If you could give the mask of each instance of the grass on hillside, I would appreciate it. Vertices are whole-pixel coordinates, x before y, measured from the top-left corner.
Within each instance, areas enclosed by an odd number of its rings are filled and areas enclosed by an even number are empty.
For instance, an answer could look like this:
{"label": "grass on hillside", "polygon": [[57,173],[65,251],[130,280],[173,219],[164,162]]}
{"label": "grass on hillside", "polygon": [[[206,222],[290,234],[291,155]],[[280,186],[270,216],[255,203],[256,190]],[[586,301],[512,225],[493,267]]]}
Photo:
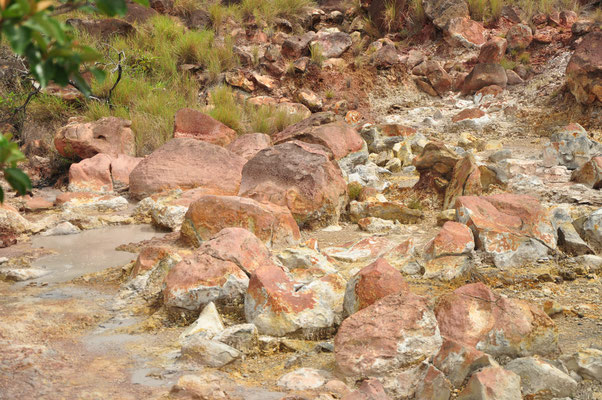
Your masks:
{"label": "grass on hillside", "polygon": [[515,6],[521,10],[527,20],[537,13],[548,13],[555,9],[562,10],[579,10],[580,5],[578,0],[468,0],[471,16],[474,20],[483,21],[490,19],[496,19],[501,16],[502,8],[507,5],[511,6]]}

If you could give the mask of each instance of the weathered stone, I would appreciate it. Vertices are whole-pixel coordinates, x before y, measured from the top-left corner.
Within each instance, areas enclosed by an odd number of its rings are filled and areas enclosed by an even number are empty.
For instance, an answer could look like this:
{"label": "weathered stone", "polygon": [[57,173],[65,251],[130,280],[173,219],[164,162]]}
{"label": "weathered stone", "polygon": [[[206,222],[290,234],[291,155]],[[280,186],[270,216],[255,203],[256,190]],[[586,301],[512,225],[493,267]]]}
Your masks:
{"label": "weathered stone", "polygon": [[472,231],[466,225],[455,222],[446,222],[435,238],[427,244],[424,253],[427,258],[432,259],[453,255],[460,255],[469,254],[475,247],[474,239]]}
{"label": "weathered stone", "polygon": [[503,355],[514,356],[521,356],[552,353],[557,350],[558,335],[554,322],[538,307],[522,300],[511,299],[498,295],[481,283],[464,285],[451,293],[441,297],[435,308],[435,312],[442,335],[495,356]]}
{"label": "weathered stone", "polygon": [[602,150],[602,145],[599,143],[590,139],[582,126],[576,123],[572,123],[552,134],[550,138],[550,143],[544,147],[543,156],[543,163],[545,167],[550,168],[559,165],[563,165],[572,170],[577,169],[589,161],[593,157],[597,156]]}
{"label": "weathered stone", "polygon": [[583,38],[583,40],[577,47],[567,66],[566,75],[569,88],[572,93],[579,102],[585,104],[602,103],[602,31],[590,33]]}
{"label": "weathered stone", "polygon": [[309,31],[304,34],[300,36],[296,36],[290,37],[285,40],[282,45],[282,55],[289,58],[294,58],[296,59],[309,53],[309,45],[311,41],[315,38],[316,34],[312,31]]}
{"label": "weathered stone", "polygon": [[470,73],[466,77],[463,82],[462,91],[463,94],[471,94],[487,86],[496,85],[502,88],[506,88],[507,82],[507,77],[505,69],[499,64],[489,64],[481,63],[476,65]]}
{"label": "weathered stone", "polygon": [[196,321],[190,325],[187,329],[182,332],[179,338],[183,339],[193,335],[207,339],[211,339],[220,333],[225,329],[224,325],[214,303],[210,301],[203,309]]}
{"label": "weathered stone", "polygon": [[337,272],[337,268],[328,261],[328,258],[312,248],[298,248],[286,249],[278,254],[278,260],[285,266],[297,282],[308,283],[316,279],[328,274]]}
{"label": "weathered stone", "polygon": [[266,202],[261,203],[252,199],[233,196],[218,196],[209,195],[200,197],[191,204],[185,216],[181,231],[182,237],[191,244],[197,245],[213,236],[225,228],[236,227],[247,229],[264,242],[270,245],[279,244],[295,244],[300,238],[299,229],[290,212],[287,208]]}
{"label": "weathered stone", "polygon": [[227,147],[229,151],[242,157],[248,160],[252,158],[260,151],[270,146],[271,144],[271,139],[268,135],[261,133],[248,133],[240,136],[236,139]]}
{"label": "weathered stone", "polygon": [[297,390],[301,391],[306,390],[313,390],[321,387],[325,384],[329,374],[325,371],[312,368],[300,368],[281,376],[278,380],[277,385],[288,390]]}
{"label": "weathered stone", "polygon": [[454,168],[449,185],[446,190],[443,207],[445,210],[453,207],[459,196],[480,195],[483,191],[481,183],[481,173],[472,154],[468,154],[463,158],[457,162]]}
{"label": "weathered stone", "polygon": [[258,348],[258,328],[253,324],[239,324],[237,325],[233,325],[226,328],[214,336],[214,340],[224,343],[236,349],[244,354],[249,354],[257,352]]}
{"label": "weathered stone", "polygon": [[579,233],[584,240],[598,253],[602,252],[602,209],[599,209],[584,218],[576,224],[576,228]]}
{"label": "weathered stone", "polygon": [[363,268],[348,281],[345,293],[344,304],[344,311],[346,315],[350,315],[362,309],[391,294],[402,292],[409,292],[409,286],[400,273],[385,260],[380,257],[378,260]]}
{"label": "weathered stone", "polygon": [[481,249],[493,256],[494,264],[500,268],[522,265],[536,260],[556,248],[556,233],[549,219],[547,211],[542,207],[537,199],[527,195],[503,194],[477,197],[473,196],[459,197],[456,203],[457,221],[468,225],[473,231],[477,245],[477,249]]}
{"label": "weathered stone", "polygon": [[479,55],[478,62],[483,64],[492,63],[499,63],[503,58],[505,54],[507,47],[507,40],[503,38],[499,37],[494,37],[485,43],[481,48]]}
{"label": "weathered stone", "polygon": [[571,355],[563,356],[561,358],[562,362],[569,370],[577,373],[582,377],[588,379],[597,380],[598,382],[602,382],[602,350],[591,348],[581,350]]}
{"label": "weathered stone", "polygon": [[129,188],[129,177],[131,173],[144,158],[132,157],[123,153],[111,158],[111,175],[113,183],[113,189],[116,191],[121,191]]}
{"label": "weathered stone", "polygon": [[352,201],[349,207],[349,215],[352,221],[356,222],[364,218],[371,217],[387,220],[398,221],[403,224],[412,224],[419,223],[423,217],[422,211],[415,209],[411,209],[402,204],[394,202],[376,202],[372,201],[364,202],[360,202]]}
{"label": "weathered stone", "polygon": [[507,371],[500,367],[488,367],[472,375],[466,386],[456,399],[461,400],[522,400],[521,394],[520,377],[513,372]]}
{"label": "weathered stone", "polygon": [[442,372],[430,364],[428,368],[417,386],[415,397],[416,400],[449,400],[451,396],[452,390],[451,384]]}
{"label": "weathered stone", "polygon": [[384,237],[374,236],[359,240],[348,247],[334,247],[324,249],[324,253],[335,259],[346,262],[352,262],[374,260],[383,255],[393,248],[396,244]]}
{"label": "weathered stone", "polygon": [[468,346],[452,339],[444,337],[443,342],[438,354],[434,357],[433,362],[434,366],[444,373],[454,387],[461,387],[465,380],[469,376],[475,371],[485,367],[498,365],[496,361],[490,356],[478,350],[471,346]]}
{"label": "weathered stone", "polygon": [[334,58],[339,57],[352,45],[352,39],[347,33],[341,32],[337,32],[319,31],[311,42],[311,46],[317,46],[321,49],[322,55],[326,58]]}
{"label": "weathered stone", "polygon": [[518,24],[511,27],[508,31],[506,35],[507,44],[508,50],[522,50],[527,48],[531,43],[533,39],[532,29],[527,25],[522,24]]}
{"label": "weathered stone", "polygon": [[447,32],[449,36],[451,43],[463,46],[467,48],[478,48],[482,46],[486,43],[485,35],[486,31],[482,24],[468,17],[461,18],[454,18],[449,21],[447,28]]}
{"label": "weathered stone", "polygon": [[596,156],[587,162],[577,169],[572,172],[571,177],[571,181],[572,181],[586,185],[595,189],[600,189],[602,186],[602,157]]}
{"label": "weathered stone", "polygon": [[298,224],[302,227],[316,228],[336,224],[339,218],[341,210],[346,201],[346,192],[347,186],[340,169],[331,159],[330,155],[324,147],[293,140],[261,151],[244,165],[239,195],[261,201],[267,201],[280,205],[288,207]]}
{"label": "weathered stone", "polygon": [[101,38],[106,38],[112,36],[126,36],[135,32],[136,30],[133,25],[126,21],[119,19],[113,18],[95,19],[85,20],[74,18],[70,18],[65,22],[69,25],[79,30],[85,31],[91,35]]}
{"label": "weathered stone", "polygon": [[239,351],[223,343],[203,338],[202,336],[192,335],[185,339],[184,340],[181,351],[182,356],[187,357],[203,365],[211,367],[218,368],[228,364],[233,361],[241,355]]}
{"label": "weathered stone", "polygon": [[110,168],[112,159],[109,155],[103,154],[96,154],[95,156],[83,160],[77,163],[71,164],[69,171],[69,191],[74,192],[89,192],[104,193],[113,191],[113,185]]}
{"label": "weathered stone", "polygon": [[459,159],[458,155],[441,142],[430,142],[425,146],[421,155],[415,158],[413,164],[421,174],[421,178],[424,171],[427,172],[442,176],[451,179],[451,174],[455,166]]}
{"label": "weathered stone", "polygon": [[190,138],[203,141],[221,146],[226,146],[232,142],[237,136],[236,132],[217,120],[206,114],[196,110],[188,108],[179,109],[175,115],[174,130],[174,138]]}
{"label": "weathered stone", "polygon": [[470,17],[468,5],[464,0],[425,0],[423,3],[424,11],[426,15],[435,25],[441,29],[446,29],[450,21],[455,18],[465,18]]}
{"label": "weathered stone", "polygon": [[235,195],[240,185],[242,169],[246,160],[219,146],[189,138],[177,138],[169,141],[139,163],[130,175],[130,194],[135,198],[140,199],[165,190],[176,188],[186,189],[197,188],[204,188],[211,194]]}
{"label": "weathered stone", "polygon": [[131,121],[121,119],[114,117],[106,117],[94,122],[81,123],[77,120],[73,120],[65,126],[58,130],[54,138],[54,144],[58,152],[63,156],[70,159],[89,158],[99,153],[104,153],[113,156],[120,154],[135,155],[135,148],[134,135],[131,129]]}
{"label": "weathered stone", "polygon": [[504,366],[504,368],[515,373],[521,377],[521,389],[523,396],[534,396],[538,398],[554,398],[569,397],[573,395],[577,388],[577,382],[567,374],[549,363],[534,357],[527,357],[513,360]]}
{"label": "weathered stone", "polygon": [[377,379],[368,379],[363,381],[359,388],[355,391],[343,397],[342,400],[391,400],[391,398],[387,395],[383,386],[381,382]]}
{"label": "weathered stone", "polygon": [[408,293],[401,292],[384,298],[345,319],[335,337],[335,357],[338,369],[343,375],[359,378],[388,376],[412,367],[417,363],[437,353],[442,341],[434,315],[428,308],[424,298]]}

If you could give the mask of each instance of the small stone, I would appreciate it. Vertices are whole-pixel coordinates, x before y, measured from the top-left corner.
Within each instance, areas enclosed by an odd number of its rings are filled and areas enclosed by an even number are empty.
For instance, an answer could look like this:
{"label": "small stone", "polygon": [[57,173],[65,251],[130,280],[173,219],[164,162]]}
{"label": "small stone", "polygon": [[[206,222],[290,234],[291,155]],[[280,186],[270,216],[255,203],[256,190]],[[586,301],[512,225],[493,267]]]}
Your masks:
{"label": "small stone", "polygon": [[212,339],[216,335],[224,330],[224,326],[220,316],[213,302],[209,302],[203,309],[197,320],[186,329],[180,336],[181,340],[193,335],[194,335],[208,339]]}
{"label": "small stone", "polygon": [[278,380],[277,385],[288,390],[310,390],[317,389],[323,386],[326,382],[329,374],[325,371],[311,368],[301,368],[281,376]]}
{"label": "small stone", "polygon": [[241,355],[239,351],[223,343],[216,341],[207,339],[197,335],[193,335],[184,339],[181,352],[182,356],[186,356],[199,363],[211,367],[218,368],[228,364],[233,361]]}

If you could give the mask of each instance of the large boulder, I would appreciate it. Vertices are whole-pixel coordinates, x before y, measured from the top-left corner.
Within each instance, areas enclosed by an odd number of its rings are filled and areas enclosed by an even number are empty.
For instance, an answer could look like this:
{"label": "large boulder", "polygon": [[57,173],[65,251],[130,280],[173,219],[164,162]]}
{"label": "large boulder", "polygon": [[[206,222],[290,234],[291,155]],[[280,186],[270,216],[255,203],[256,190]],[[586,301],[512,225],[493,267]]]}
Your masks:
{"label": "large boulder", "polygon": [[99,153],[104,153],[113,156],[117,156],[118,154],[135,155],[135,146],[134,135],[131,129],[131,121],[126,120],[114,117],[106,117],[93,122],[80,122],[77,120],[72,120],[65,126],[59,129],[54,138],[54,143],[57,150],[62,156],[71,159],[81,159],[90,158]]}
{"label": "large boulder", "polygon": [[[403,381],[409,376],[419,375],[420,363],[436,354],[441,346],[442,341],[434,314],[427,305],[426,299],[406,292],[401,292],[386,297],[345,319],[339,329],[335,338],[335,357],[337,369],[341,374],[355,379],[378,378],[390,394],[397,396],[404,392]],[[414,393],[408,393],[410,397]]]}
{"label": "large boulder", "polygon": [[493,37],[488,41],[481,47],[479,56],[478,61],[480,63],[499,63],[503,58],[506,52],[507,46],[507,40],[503,38],[499,37]]}
{"label": "large boulder", "polygon": [[311,42],[311,46],[317,46],[321,49],[322,55],[326,58],[334,58],[339,57],[351,46],[352,42],[351,36],[349,34],[342,32],[319,31]]}
{"label": "large boulder", "polygon": [[535,261],[556,249],[556,232],[549,219],[548,212],[544,209],[536,198],[526,195],[520,195],[505,193],[489,196],[467,196],[459,197],[456,203],[457,220],[469,226],[474,233],[478,249],[482,250],[491,255],[496,266],[500,268],[506,268],[523,265]]}
{"label": "large boulder", "polygon": [[423,4],[424,11],[427,17],[432,20],[433,24],[442,29],[447,29],[450,21],[456,18],[468,18],[470,17],[468,5],[465,0],[423,0],[422,4]]}
{"label": "large boulder", "polygon": [[271,144],[271,137],[262,133],[248,133],[240,136],[228,145],[227,149],[233,153],[238,155],[248,160],[252,158],[260,151],[270,146]]}
{"label": "large boulder", "polygon": [[364,141],[357,131],[352,127],[343,121],[334,122],[332,116],[327,113],[320,113],[312,116],[296,124],[290,126],[274,136],[273,141],[275,145],[295,140],[313,144],[322,145],[331,151],[335,159],[338,160],[352,153],[360,151],[364,146]]}
{"label": "large boulder", "polygon": [[521,389],[521,380],[519,376],[498,366],[491,366],[483,369],[472,375],[467,384],[457,398],[459,400],[522,400]]}
{"label": "large boulder", "polygon": [[534,357],[517,358],[509,362],[504,368],[515,373],[521,377],[522,396],[533,396],[537,398],[559,398],[572,396],[576,390],[578,385],[576,381],[567,374],[553,365],[541,359]]}
{"label": "large boulder", "polygon": [[508,31],[506,37],[508,50],[513,51],[513,50],[517,51],[526,49],[531,43],[533,39],[533,34],[531,28],[527,25],[522,24],[518,24],[511,27]]}
{"label": "large boulder", "polygon": [[482,193],[481,176],[481,171],[479,168],[473,155],[468,154],[463,158],[457,162],[454,168],[449,185],[446,190],[444,200],[443,209],[449,209],[453,207],[458,197],[470,195],[479,195]]}
{"label": "large boulder", "polygon": [[507,75],[505,69],[499,64],[477,64],[473,69],[466,77],[463,84],[462,89],[462,94],[472,94],[481,89],[487,86],[496,85],[504,89],[507,85]]}
{"label": "large boulder", "polygon": [[69,171],[69,191],[74,192],[91,192],[102,193],[128,189],[129,183],[129,175],[142,159],[122,154],[113,157],[103,153],[99,153],[92,157],[88,158],[76,163],[71,164]]}
{"label": "large boulder", "polygon": [[223,196],[207,195],[200,197],[191,204],[185,215],[181,230],[182,237],[191,244],[197,245],[213,236],[225,228],[238,227],[247,229],[264,242],[270,245],[279,245],[283,244],[294,245],[300,238],[299,229],[293,217],[287,208],[267,202],[259,202],[252,199],[233,196]]}
{"label": "large boulder", "polygon": [[236,132],[219,121],[206,114],[196,110],[188,108],[178,110],[175,116],[174,131],[174,138],[191,138],[222,146],[226,146],[232,142],[237,136]]}
{"label": "large boulder", "polygon": [[312,228],[330,225],[338,222],[341,210],[346,202],[346,192],[347,186],[339,167],[332,159],[331,153],[322,146],[302,142],[295,140],[262,150],[244,165],[239,195],[261,201],[266,201],[288,207],[300,226]]}
{"label": "large boulder", "polygon": [[344,303],[344,311],[346,315],[350,315],[362,309],[391,294],[402,292],[409,292],[409,286],[402,276],[400,272],[391,266],[386,260],[380,258],[371,264],[363,268],[348,281],[345,294]]}
{"label": "large boulder", "polygon": [[219,146],[189,138],[177,138],[169,141],[156,150],[137,165],[130,175],[130,194],[135,198],[139,199],[165,190],[177,188],[183,189],[202,188],[213,194],[233,195],[238,192],[241,179],[242,168],[247,160]]}
{"label": "large boulder", "polygon": [[550,136],[550,142],[545,145],[543,152],[543,165],[548,168],[560,165],[565,166],[569,169],[573,170],[579,168],[587,162],[593,157],[602,153],[602,145],[588,137],[586,130],[580,125],[576,123],[572,123],[559,129]]}
{"label": "large boulder", "polygon": [[566,73],[568,85],[571,92],[579,102],[585,104],[602,103],[602,32],[599,31],[590,33],[583,38],[583,40],[577,47],[567,66]]}
{"label": "large boulder", "polygon": [[476,283],[463,286],[448,294],[442,296],[435,307],[435,311],[441,335],[472,347],[494,356],[506,355],[511,357],[554,353],[558,348],[558,334],[555,324],[541,308],[522,300],[510,299],[497,294],[481,283]]}
{"label": "large boulder", "polygon": [[263,266],[255,270],[251,276],[245,299],[244,311],[247,322],[252,323],[256,326],[260,334],[280,336],[296,332],[304,332],[309,334],[332,327],[335,323],[340,323],[344,290],[344,280],[337,274],[326,275],[318,280],[298,289],[296,282],[289,277],[281,267],[272,264]]}

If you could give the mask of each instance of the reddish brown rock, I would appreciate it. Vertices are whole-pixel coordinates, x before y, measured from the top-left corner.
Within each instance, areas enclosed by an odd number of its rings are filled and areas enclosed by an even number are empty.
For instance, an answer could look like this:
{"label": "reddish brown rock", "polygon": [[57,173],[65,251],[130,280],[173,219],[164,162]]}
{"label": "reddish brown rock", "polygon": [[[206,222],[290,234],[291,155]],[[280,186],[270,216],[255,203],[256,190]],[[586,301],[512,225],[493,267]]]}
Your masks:
{"label": "reddish brown rock", "polygon": [[465,109],[461,111],[453,117],[452,118],[452,122],[459,122],[468,119],[474,119],[479,118],[485,115],[485,112],[477,108],[473,108],[471,109]]}
{"label": "reddish brown rock", "polygon": [[270,252],[260,239],[246,229],[240,228],[225,228],[209,240],[202,243],[198,249],[213,257],[222,260],[231,262],[235,264],[244,271],[247,275],[251,275],[256,269],[264,265],[271,265],[272,263]]}
{"label": "reddish brown rock", "polygon": [[368,379],[363,381],[359,388],[353,392],[343,397],[342,396],[342,400],[392,400],[386,393],[384,388],[382,384],[379,380],[375,379]]}
{"label": "reddish brown rock", "polygon": [[456,18],[469,18],[470,16],[468,5],[464,0],[425,0],[423,3],[424,12],[427,17],[432,20],[433,24],[439,28],[445,30],[449,25],[450,21]]}
{"label": "reddish brown rock", "polygon": [[380,130],[381,135],[389,137],[401,136],[406,137],[410,137],[418,131],[414,128],[409,126],[398,124],[382,124],[378,126]]}
{"label": "reddish brown rock", "polygon": [[416,400],[447,400],[450,398],[452,391],[452,385],[442,372],[432,365],[429,365],[423,377],[417,386],[415,397]]}
{"label": "reddish brown rock", "polygon": [[421,174],[421,178],[424,173],[432,173],[450,179],[454,168],[459,159],[458,155],[447,147],[443,142],[429,142],[424,148],[422,154],[414,159],[413,163]]}
{"label": "reddish brown rock", "polygon": [[283,42],[281,51],[283,56],[290,58],[298,58],[305,55],[309,55],[309,45],[316,35],[314,31],[310,31],[300,36],[293,36],[288,38]]}
{"label": "reddish brown rock", "polygon": [[477,64],[464,80],[462,91],[463,94],[471,94],[486,86],[495,85],[505,88],[507,84],[507,78],[505,70],[500,64]]}
{"label": "reddish brown rock", "polygon": [[532,29],[527,25],[522,24],[518,24],[511,27],[508,31],[506,35],[507,44],[508,50],[522,50],[527,48],[531,43],[533,39]]}
{"label": "reddish brown rock", "polygon": [[461,387],[467,377],[477,370],[484,367],[496,365],[495,361],[492,357],[477,349],[471,346],[466,345],[455,340],[444,337],[443,342],[438,354],[433,358],[433,365],[445,374],[454,387]]}
{"label": "reddish brown rock", "polygon": [[474,399],[487,400],[496,400],[500,399],[507,400],[520,400],[523,398],[521,392],[521,380],[519,376],[513,372],[504,369],[498,366],[493,367],[488,367],[472,375],[466,386],[456,399],[461,400],[470,400]]}
{"label": "reddish brown rock", "polygon": [[113,186],[110,167],[112,159],[109,155],[103,154],[98,154],[90,158],[85,159],[77,163],[71,164],[69,171],[69,190],[73,192],[113,192]]}
{"label": "reddish brown rock", "polygon": [[473,20],[469,17],[465,17],[463,18],[455,18],[450,21],[447,28],[447,32],[449,35],[453,45],[455,43],[468,48],[477,48],[481,46],[486,42],[485,35],[486,31],[482,24]]}
{"label": "reddish brown rock", "polygon": [[208,115],[196,110],[188,108],[178,110],[175,116],[174,131],[174,138],[191,138],[222,146],[226,146],[232,142],[237,136],[236,132],[217,120]]}
{"label": "reddish brown rock", "polygon": [[439,95],[438,94],[436,90],[431,86],[431,84],[424,79],[423,78],[415,77],[414,80],[415,83],[419,89],[427,94],[435,97]]}
{"label": "reddish brown rock", "polygon": [[135,145],[133,132],[130,128],[132,122],[114,117],[106,117],[94,122],[81,123],[76,120],[70,122],[65,126],[58,130],[54,138],[54,143],[57,150],[62,156],[71,159],[75,159],[79,158],[83,159],[92,157],[99,153],[104,153],[113,156],[117,156],[118,154],[135,155]]}
{"label": "reddish brown rock", "polygon": [[189,138],[177,138],[169,141],[139,163],[130,175],[130,193],[134,198],[139,199],[163,191],[176,188],[186,189],[203,188],[216,194],[232,195],[237,193],[240,184],[242,168],[246,160],[216,145]]}
{"label": "reddish brown rock", "polygon": [[125,189],[129,187],[129,177],[131,173],[136,167],[143,159],[122,154],[111,158],[111,176],[113,181],[113,185],[115,190],[121,190]]}
{"label": "reddish brown rock", "polygon": [[451,221],[449,221],[444,224],[442,228],[434,239],[428,243],[425,249],[425,255],[429,258],[433,259],[450,255],[457,255],[468,254],[474,249],[475,245],[472,231],[466,225]]}
{"label": "reddish brown rock", "polygon": [[481,48],[479,55],[478,62],[483,64],[492,63],[499,63],[503,58],[505,54],[507,47],[507,43],[506,39],[499,37],[494,37],[485,43]]}
{"label": "reddish brown rock", "polygon": [[344,320],[335,337],[335,355],[337,370],[343,375],[353,377],[385,377],[397,374],[436,354],[442,342],[434,315],[429,309],[424,298],[409,293],[401,292],[386,297],[366,308],[357,312]]}
{"label": "reddish brown rock", "polygon": [[451,89],[452,83],[452,79],[446,71],[442,68],[438,62],[429,60],[430,61],[426,61],[422,64],[424,69],[425,75],[429,81],[431,85],[440,96],[446,93]]}
{"label": "reddish brown rock", "polygon": [[260,151],[270,146],[271,144],[271,137],[262,133],[251,133],[242,135],[237,138],[227,147],[229,151],[240,156],[247,160],[252,158]]}
{"label": "reddish brown rock", "polygon": [[455,207],[457,211],[458,221],[466,224],[473,230],[478,248],[483,250],[492,256],[496,266],[503,268],[522,265],[536,260],[556,248],[556,233],[549,219],[548,213],[541,205],[538,200],[530,196],[504,193],[490,196],[467,196],[459,197]]}
{"label": "reddish brown rock", "polygon": [[331,151],[337,161],[349,154],[361,150],[364,144],[363,140],[356,130],[348,124],[342,121],[319,124],[323,121],[329,121],[334,118],[327,113],[312,116],[296,124],[290,126],[281,132],[275,135],[273,140],[275,145],[296,140],[307,143],[320,145],[325,147]]}
{"label": "reddish brown rock", "polygon": [[183,308],[187,310],[196,311],[201,309],[210,302],[218,302],[234,303],[240,301],[246,291],[249,281],[247,276],[237,265],[232,262],[215,258],[205,253],[202,249],[198,249],[192,254],[186,257],[169,271],[165,279],[165,289],[163,290],[164,304],[169,307]]}
{"label": "reddish brown rock", "polygon": [[294,140],[262,150],[244,165],[239,195],[261,201],[265,201],[288,207],[298,224],[302,227],[316,228],[338,222],[340,212],[346,201],[346,192],[347,186],[340,169],[331,159],[330,153],[322,146],[302,142]]}
{"label": "reddish brown rock", "polygon": [[47,200],[42,197],[35,197],[27,196],[24,202],[23,209],[27,211],[38,211],[45,210],[49,209],[53,207],[53,203]]}
{"label": "reddish brown rock", "polygon": [[586,185],[595,189],[598,189],[602,187],[602,157],[594,157],[589,161],[587,162],[579,168],[573,171],[571,175],[571,181],[577,182]]}
{"label": "reddish brown rock", "polygon": [[380,258],[371,264],[363,268],[348,281],[346,290],[344,304],[344,311],[348,316],[362,309],[391,294],[402,292],[409,292],[409,286],[400,273],[387,262],[384,259]]}
{"label": "reddish brown rock", "polygon": [[434,309],[442,336],[449,338],[495,356],[507,355],[512,357],[536,354],[548,354],[556,351],[558,344],[558,334],[554,323],[541,308],[522,300],[509,299],[495,293],[481,283],[476,283],[463,286],[451,293],[441,297]]}
{"label": "reddish brown rock", "polygon": [[137,258],[133,267],[131,275],[136,276],[140,274],[151,270],[163,259],[170,255],[170,251],[167,247],[163,246],[155,246],[151,245],[143,248],[140,252]]}
{"label": "reddish brown rock", "polygon": [[225,228],[234,227],[240,227],[248,230],[263,241],[271,245],[276,244],[295,244],[300,238],[300,233],[297,225],[290,212],[287,208],[266,202],[261,203],[251,199],[233,196],[222,196],[206,195],[200,197],[191,204],[184,218],[181,230],[182,237],[187,241],[195,245],[200,244],[203,240],[207,240]]}
{"label": "reddish brown rock", "polygon": [[480,170],[474,158],[471,154],[467,154],[466,156],[457,162],[454,168],[449,185],[446,190],[443,209],[449,209],[453,207],[458,197],[472,195],[478,195],[482,193],[481,176]]}
{"label": "reddish brown rock", "polygon": [[602,32],[592,32],[585,36],[573,54],[566,69],[567,82],[571,92],[579,102],[585,104],[602,103]]}
{"label": "reddish brown rock", "polygon": [[555,28],[551,27],[547,27],[542,29],[537,29],[534,35],[533,36],[533,40],[536,42],[544,44],[548,44],[553,42],[556,35],[559,33]]}

